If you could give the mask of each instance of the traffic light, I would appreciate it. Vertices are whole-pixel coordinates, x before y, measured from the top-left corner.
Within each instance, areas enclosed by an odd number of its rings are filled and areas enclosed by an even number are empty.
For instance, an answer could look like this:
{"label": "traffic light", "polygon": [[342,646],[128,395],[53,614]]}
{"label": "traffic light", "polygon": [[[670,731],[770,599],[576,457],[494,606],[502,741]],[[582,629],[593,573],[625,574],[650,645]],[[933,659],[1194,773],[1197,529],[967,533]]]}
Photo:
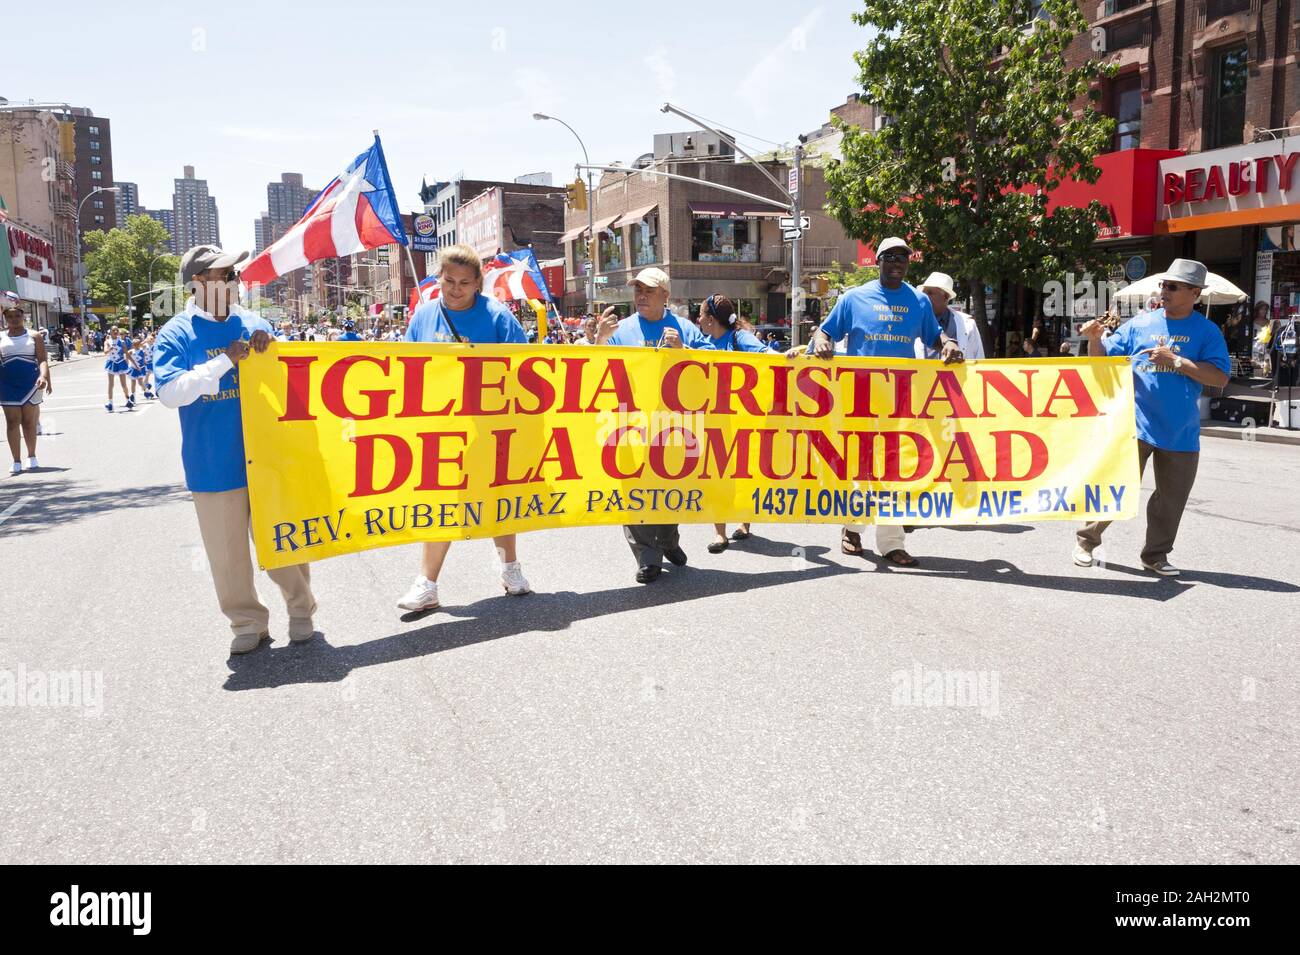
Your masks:
{"label": "traffic light", "polygon": [[806,308],[807,312],[807,316],[811,319],[816,320],[821,317],[822,307],[822,303],[820,299],[814,296],[808,299]]}
{"label": "traffic light", "polygon": [[586,210],[588,200],[585,185],[579,177],[574,182],[567,184],[566,188],[568,205],[577,210]]}

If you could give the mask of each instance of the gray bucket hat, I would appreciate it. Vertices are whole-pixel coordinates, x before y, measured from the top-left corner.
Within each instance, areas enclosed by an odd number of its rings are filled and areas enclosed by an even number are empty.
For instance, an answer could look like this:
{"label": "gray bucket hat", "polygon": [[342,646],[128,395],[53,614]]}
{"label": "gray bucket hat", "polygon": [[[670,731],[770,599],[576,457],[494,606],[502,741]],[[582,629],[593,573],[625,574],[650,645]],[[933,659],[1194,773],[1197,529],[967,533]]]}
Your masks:
{"label": "gray bucket hat", "polygon": [[1179,258],[1174,260],[1166,271],[1157,276],[1157,280],[1166,280],[1175,281],[1199,288],[1205,288],[1207,281],[1207,267],[1199,261]]}

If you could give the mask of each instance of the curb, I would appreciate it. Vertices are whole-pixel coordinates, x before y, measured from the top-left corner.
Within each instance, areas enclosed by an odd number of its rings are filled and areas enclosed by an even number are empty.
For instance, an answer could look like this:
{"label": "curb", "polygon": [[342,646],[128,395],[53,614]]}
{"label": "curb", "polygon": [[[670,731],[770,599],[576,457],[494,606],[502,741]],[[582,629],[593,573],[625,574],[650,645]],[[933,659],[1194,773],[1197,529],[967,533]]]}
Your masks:
{"label": "curb", "polygon": [[1263,443],[1272,443],[1290,445],[1300,445],[1300,431],[1287,431],[1280,429],[1255,429],[1253,437],[1249,438],[1244,437],[1247,429],[1240,427],[1215,425],[1207,427],[1203,425],[1200,432],[1203,437],[1211,437]]}

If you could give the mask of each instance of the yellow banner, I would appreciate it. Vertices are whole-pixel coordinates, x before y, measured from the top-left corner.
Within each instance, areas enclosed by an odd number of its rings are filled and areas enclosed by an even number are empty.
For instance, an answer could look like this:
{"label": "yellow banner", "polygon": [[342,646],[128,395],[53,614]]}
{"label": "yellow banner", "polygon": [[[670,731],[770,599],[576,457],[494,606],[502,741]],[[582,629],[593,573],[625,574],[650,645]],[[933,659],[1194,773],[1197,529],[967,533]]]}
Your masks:
{"label": "yellow banner", "polygon": [[466,539],[556,527],[645,523],[796,522],[909,524],[992,524],[1031,520],[1125,519],[1135,516],[1139,494],[1132,376],[1125,358],[985,361],[945,367],[939,363],[837,357],[832,361],[748,353],[563,346],[341,343],[277,343],[241,363],[241,396],[255,545],[262,566],[272,568],[360,550],[426,540]]}

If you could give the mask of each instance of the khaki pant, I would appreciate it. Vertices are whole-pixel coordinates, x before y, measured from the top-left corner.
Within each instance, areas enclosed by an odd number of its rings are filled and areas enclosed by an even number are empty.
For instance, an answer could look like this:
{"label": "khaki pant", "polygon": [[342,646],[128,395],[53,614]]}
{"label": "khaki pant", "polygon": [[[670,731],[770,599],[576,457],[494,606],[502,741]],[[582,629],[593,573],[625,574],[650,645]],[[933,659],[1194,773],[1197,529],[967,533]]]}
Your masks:
{"label": "khaki pant", "polygon": [[[1146,538],[1140,560],[1147,564],[1154,565],[1165,561],[1172,550],[1184,509],[1194,483],[1199,463],[1199,452],[1180,452],[1161,449],[1139,440],[1138,447],[1140,474],[1144,474],[1148,459],[1154,458],[1155,489],[1148,502]],[[1100,521],[1087,524],[1077,534],[1078,545],[1090,553],[1100,544],[1102,535],[1111,522]]]}
{"label": "khaki pant", "polygon": [[[241,488],[224,492],[192,494],[204,546],[221,610],[228,617],[234,635],[265,634],[269,626],[269,610],[259,601],[254,582],[254,569],[250,551],[251,521],[248,489]],[[268,575],[280,588],[291,618],[310,618],[316,610],[316,602],[311,590],[309,563],[268,570]]]}
{"label": "khaki pant", "polygon": [[[876,553],[883,557],[896,550],[906,550],[906,533],[902,525],[889,525],[875,524],[875,531]],[[845,525],[846,530],[863,535],[867,529],[867,525]]]}

